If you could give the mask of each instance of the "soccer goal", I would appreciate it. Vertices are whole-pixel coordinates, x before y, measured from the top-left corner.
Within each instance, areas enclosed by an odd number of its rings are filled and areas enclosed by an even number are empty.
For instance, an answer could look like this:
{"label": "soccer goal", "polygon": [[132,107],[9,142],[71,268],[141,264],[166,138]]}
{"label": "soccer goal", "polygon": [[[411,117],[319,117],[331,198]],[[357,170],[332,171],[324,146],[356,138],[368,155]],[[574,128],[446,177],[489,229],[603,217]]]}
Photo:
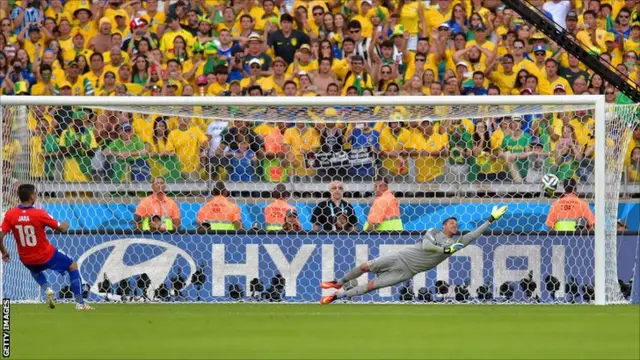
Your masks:
{"label": "soccer goal", "polygon": [[[37,185],[40,205],[58,220],[70,221],[72,232],[48,235],[54,245],[77,260],[90,301],[142,301],[219,302],[223,301],[316,302],[328,291],[319,289],[319,282],[341,277],[355,265],[417,243],[428,229],[441,227],[444,219],[457,217],[460,232],[472,231],[488,217],[493,205],[508,205],[508,212],[483,236],[427,273],[418,274],[410,281],[351,300],[360,302],[579,303],[612,304],[626,301],[628,291],[624,286],[633,271],[636,241],[616,233],[617,220],[635,206],[640,187],[622,175],[632,166],[628,151],[633,132],[639,122],[637,105],[607,105],[603,96],[331,97],[0,97],[2,164],[2,213],[17,204],[16,186],[29,182]],[[2,296],[25,302],[42,302],[42,294],[26,269],[19,265],[14,239],[4,239],[14,260],[2,266]],[[575,193],[590,204],[596,223],[590,232],[588,217],[576,221],[571,232],[548,223],[549,207],[565,192],[564,183],[576,182]],[[400,218],[386,231],[364,231],[372,215],[376,179],[384,178],[400,205]],[[237,208],[241,220],[228,224],[201,208],[220,190],[220,180]],[[51,277],[59,298],[72,297],[64,277]],[[155,202],[141,210],[141,200],[159,192],[176,203]],[[265,215],[265,208],[278,199],[281,209],[296,210]],[[637,229],[637,219],[624,219]]]}

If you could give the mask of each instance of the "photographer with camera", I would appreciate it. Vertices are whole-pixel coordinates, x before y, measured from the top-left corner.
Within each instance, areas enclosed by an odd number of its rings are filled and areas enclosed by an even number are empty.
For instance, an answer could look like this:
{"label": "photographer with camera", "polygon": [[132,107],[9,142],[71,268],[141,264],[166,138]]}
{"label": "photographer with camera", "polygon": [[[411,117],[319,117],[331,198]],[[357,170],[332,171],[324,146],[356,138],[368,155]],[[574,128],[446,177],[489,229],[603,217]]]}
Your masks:
{"label": "photographer with camera", "polygon": [[240,48],[239,48],[232,51],[232,55],[230,59],[230,69],[227,81],[230,86],[233,81],[238,81],[238,82],[242,81],[245,77],[245,72],[244,61],[245,55],[244,51]]}
{"label": "photographer with camera", "polygon": [[9,68],[5,77],[2,83],[2,90],[0,93],[7,95],[21,95],[30,94],[30,88],[36,81],[34,76],[28,69],[24,67],[20,60],[14,58],[13,66]]}

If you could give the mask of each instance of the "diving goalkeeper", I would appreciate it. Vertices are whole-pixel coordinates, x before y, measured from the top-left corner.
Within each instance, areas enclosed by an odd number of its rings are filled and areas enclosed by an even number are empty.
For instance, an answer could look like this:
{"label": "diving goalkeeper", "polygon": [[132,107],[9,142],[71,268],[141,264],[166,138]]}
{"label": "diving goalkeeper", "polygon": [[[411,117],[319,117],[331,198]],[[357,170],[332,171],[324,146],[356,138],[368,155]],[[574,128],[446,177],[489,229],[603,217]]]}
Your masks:
{"label": "diving goalkeeper", "polygon": [[[349,298],[362,295],[377,289],[394,285],[410,279],[417,274],[432,269],[453,254],[476,240],[488,229],[492,222],[496,221],[506,213],[507,206],[494,207],[487,221],[476,229],[458,238],[454,238],[458,231],[458,223],[455,217],[448,218],[443,222],[441,231],[432,228],[428,231],[420,242],[410,248],[400,251],[395,254],[379,257],[354,268],[341,279],[332,281],[325,281],[320,284],[323,289],[336,288],[337,292],[331,295],[322,297],[321,304],[329,304],[340,298]],[[376,277],[365,284],[355,286],[347,290],[342,289],[343,284],[355,279],[368,272],[376,273]]]}

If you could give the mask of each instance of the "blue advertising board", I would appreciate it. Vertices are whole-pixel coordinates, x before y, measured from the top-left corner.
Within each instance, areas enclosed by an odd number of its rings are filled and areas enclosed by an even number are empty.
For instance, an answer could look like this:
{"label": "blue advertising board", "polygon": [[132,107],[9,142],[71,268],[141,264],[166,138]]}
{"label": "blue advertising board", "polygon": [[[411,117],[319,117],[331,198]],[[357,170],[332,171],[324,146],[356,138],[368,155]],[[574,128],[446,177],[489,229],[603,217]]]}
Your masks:
{"label": "blue advertising board", "polygon": [[[134,288],[140,275],[146,273],[151,281],[149,295],[163,283],[171,289],[171,279],[182,275],[186,284],[179,297],[172,296],[170,300],[193,301],[199,299],[209,302],[230,301],[229,285],[238,284],[243,289],[245,298],[250,296],[250,280],[258,278],[267,290],[273,277],[280,273],[285,280],[283,299],[289,302],[317,302],[321,296],[320,281],[342,276],[354,266],[375,257],[395,252],[406,246],[413,246],[420,238],[420,233],[386,234],[249,234],[196,234],[192,233],[170,234],[93,234],[48,235],[52,243],[77,261],[84,281],[91,287],[90,299],[98,301],[104,298],[98,286],[106,277],[115,287],[123,279]],[[436,280],[445,280],[451,287],[446,297],[454,298],[454,285],[467,285],[472,298],[480,286],[488,285],[495,297],[499,297],[499,288],[503,283],[513,284],[515,291],[513,300],[528,301],[517,284],[532,271],[532,279],[537,285],[533,295],[545,302],[553,299],[546,287],[545,278],[550,275],[558,279],[561,285],[555,295],[557,299],[567,299],[565,284],[573,277],[578,285],[594,285],[594,237],[538,233],[533,234],[493,235],[485,236],[428,272],[415,275],[409,287],[417,294],[420,288],[429,288],[433,293]],[[4,266],[3,275],[4,296],[17,300],[39,299],[39,289],[26,270],[17,260]],[[627,282],[633,270],[638,238],[638,234],[618,237],[618,275]],[[398,286],[377,291],[354,300],[365,301],[398,301]],[[200,288],[191,283],[192,277],[200,268],[206,279]],[[57,292],[69,280],[53,273],[51,279]],[[16,260],[15,241],[7,238],[10,251]],[[358,281],[367,281],[365,276]]]}

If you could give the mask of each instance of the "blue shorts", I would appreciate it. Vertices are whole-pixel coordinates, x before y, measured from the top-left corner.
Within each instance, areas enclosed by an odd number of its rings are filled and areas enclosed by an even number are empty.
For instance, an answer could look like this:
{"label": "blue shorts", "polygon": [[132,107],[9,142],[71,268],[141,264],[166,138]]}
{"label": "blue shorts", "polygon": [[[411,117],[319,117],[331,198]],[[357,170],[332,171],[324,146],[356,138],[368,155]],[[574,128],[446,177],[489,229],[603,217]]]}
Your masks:
{"label": "blue shorts", "polygon": [[68,256],[62,252],[56,249],[53,255],[50,260],[43,264],[39,265],[25,265],[32,273],[36,274],[41,272],[45,270],[51,270],[56,271],[62,274],[67,271],[74,261]]}

